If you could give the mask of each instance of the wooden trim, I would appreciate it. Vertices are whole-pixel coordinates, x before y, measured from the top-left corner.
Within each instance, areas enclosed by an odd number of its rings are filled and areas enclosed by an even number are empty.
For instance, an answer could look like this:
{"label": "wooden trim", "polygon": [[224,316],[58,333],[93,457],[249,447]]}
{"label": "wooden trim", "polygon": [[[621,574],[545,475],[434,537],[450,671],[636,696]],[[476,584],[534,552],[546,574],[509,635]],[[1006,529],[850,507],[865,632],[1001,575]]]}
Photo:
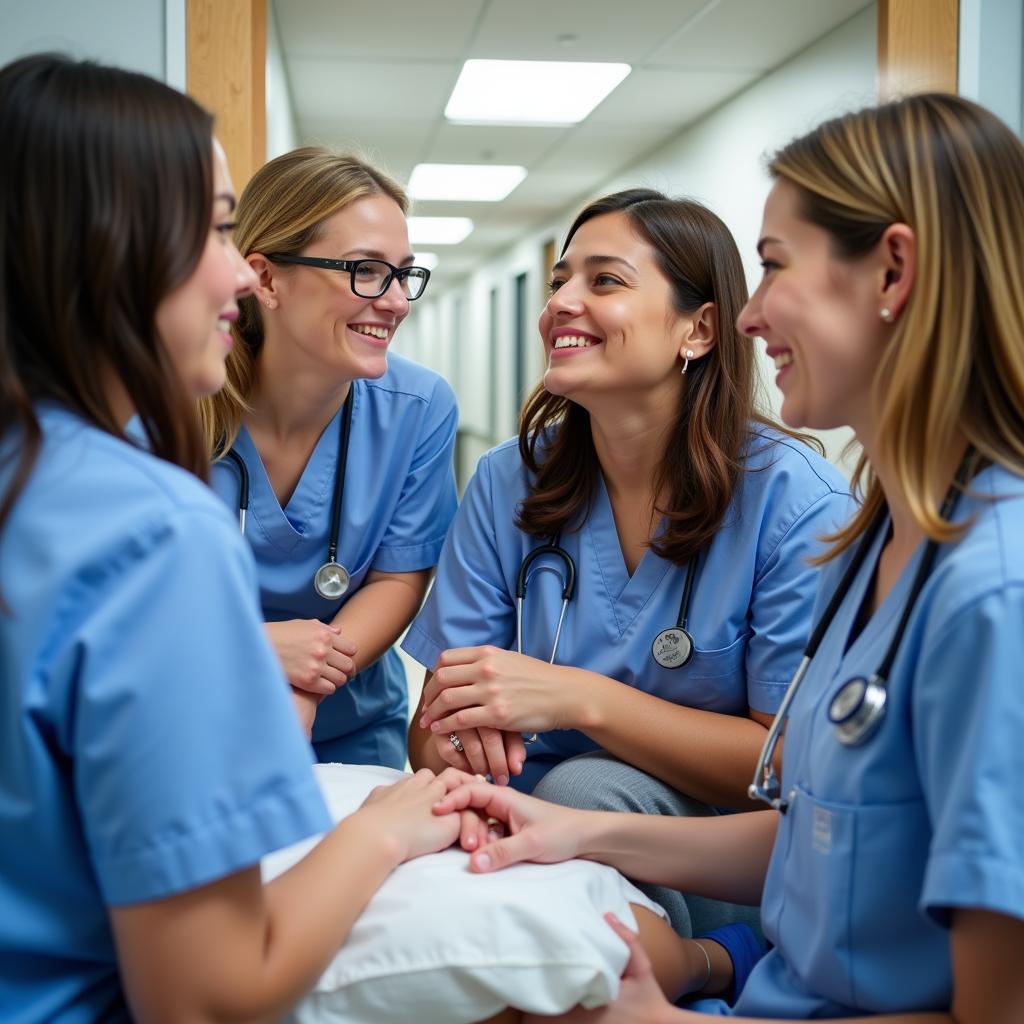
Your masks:
{"label": "wooden trim", "polygon": [[958,60],[959,0],[878,0],[878,85],[879,99],[884,101],[911,93],[935,90],[956,93],[958,85]]}
{"label": "wooden trim", "polygon": [[267,0],[187,0],[186,18],[187,92],[213,113],[216,119],[215,131],[226,152],[236,190],[239,194],[251,176],[266,160],[266,125],[265,76],[267,45]]}

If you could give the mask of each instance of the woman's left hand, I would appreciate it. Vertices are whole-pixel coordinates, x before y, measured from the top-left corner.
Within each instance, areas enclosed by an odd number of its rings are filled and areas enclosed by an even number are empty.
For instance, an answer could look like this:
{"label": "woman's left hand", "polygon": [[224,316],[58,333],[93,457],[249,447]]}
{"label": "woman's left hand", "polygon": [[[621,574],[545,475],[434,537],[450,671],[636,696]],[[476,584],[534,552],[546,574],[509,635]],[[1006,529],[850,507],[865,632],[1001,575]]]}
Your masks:
{"label": "woman's left hand", "polygon": [[444,734],[472,728],[486,727],[528,733],[540,733],[574,726],[568,720],[573,704],[566,669],[531,657],[490,646],[450,649],[441,655],[431,679],[424,690],[421,728]]}
{"label": "woman's left hand", "polygon": [[669,1004],[655,979],[650,961],[636,934],[627,928],[612,914],[605,914],[607,922],[629,947],[630,957],[622,977],[618,997],[609,1005],[588,1011],[580,1007],[557,1017],[545,1017],[524,1013],[523,1024],[539,1024],[555,1022],[559,1024],[658,1024],[662,1022],[691,1020],[691,1015],[686,1011],[676,1009]]}

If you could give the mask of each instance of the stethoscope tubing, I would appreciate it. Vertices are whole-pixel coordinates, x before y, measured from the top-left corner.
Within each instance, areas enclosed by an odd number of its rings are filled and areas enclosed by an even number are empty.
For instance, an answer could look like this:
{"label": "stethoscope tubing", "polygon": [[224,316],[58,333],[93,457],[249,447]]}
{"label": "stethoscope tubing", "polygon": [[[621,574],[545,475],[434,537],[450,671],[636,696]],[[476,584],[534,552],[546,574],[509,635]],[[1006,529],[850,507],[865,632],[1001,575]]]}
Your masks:
{"label": "stethoscope tubing", "polygon": [[[339,428],[339,448],[332,499],[331,520],[327,561],[324,567],[335,564],[340,534],[340,524],[347,473],[347,461],[350,442],[354,400],[354,390],[351,386],[344,403]],[[250,475],[244,459],[231,447],[223,456],[235,466],[239,479],[238,511],[240,531],[244,536],[250,499]],[[572,575],[574,586],[575,576],[574,565]]]}
{"label": "stethoscope tubing", "polygon": [[[820,619],[812,631],[801,660],[766,736],[748,793],[749,798],[762,801],[784,814],[789,802],[782,797],[780,781],[775,770],[775,753],[794,698],[822,641],[853,585],[883,525],[889,519],[888,508],[882,504],[857,547]],[[850,680],[842,689],[854,682],[862,683],[867,704],[865,713],[858,715],[858,708],[848,716],[853,721],[837,721],[830,716],[840,742],[847,746],[856,746],[870,738],[877,729],[885,710],[888,678],[918,598],[930,575],[938,554],[939,542],[929,539],[920,561],[898,623],[882,661],[869,680]],[[951,518],[974,464],[970,448],[962,462],[940,508],[940,516],[944,521]]]}

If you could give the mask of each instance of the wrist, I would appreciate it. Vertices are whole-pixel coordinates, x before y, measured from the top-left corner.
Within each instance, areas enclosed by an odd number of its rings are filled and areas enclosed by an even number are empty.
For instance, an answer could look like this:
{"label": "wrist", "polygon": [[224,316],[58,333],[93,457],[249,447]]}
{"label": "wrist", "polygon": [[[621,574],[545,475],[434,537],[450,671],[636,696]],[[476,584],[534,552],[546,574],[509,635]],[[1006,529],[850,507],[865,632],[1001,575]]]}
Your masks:
{"label": "wrist", "polygon": [[408,843],[397,829],[389,828],[387,823],[379,821],[373,806],[369,805],[361,808],[341,821],[336,827],[335,831],[345,838],[346,842],[357,844],[376,862],[387,867],[388,871],[394,870],[408,858]]}
{"label": "wrist", "polygon": [[593,731],[600,730],[607,718],[605,699],[610,681],[600,674],[585,670],[566,666],[561,688],[564,710],[560,718],[560,728],[575,729],[589,735]]}

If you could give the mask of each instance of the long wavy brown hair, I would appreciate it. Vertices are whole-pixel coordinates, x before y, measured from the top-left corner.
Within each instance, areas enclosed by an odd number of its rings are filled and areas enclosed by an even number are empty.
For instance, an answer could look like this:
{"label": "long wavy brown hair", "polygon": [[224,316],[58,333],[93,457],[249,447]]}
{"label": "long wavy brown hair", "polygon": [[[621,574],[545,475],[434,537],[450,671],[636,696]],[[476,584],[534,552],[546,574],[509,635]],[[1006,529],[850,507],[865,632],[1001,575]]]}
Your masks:
{"label": "long wavy brown hair", "polygon": [[[656,505],[655,512],[665,519],[664,530],[649,543],[658,556],[683,565],[708,545],[720,527],[744,467],[744,458],[754,441],[753,424],[782,429],[755,410],[754,348],[736,327],[736,320],[748,297],[741,260],[734,239],[722,220],[694,199],[673,199],[649,189],[630,189],[601,198],[587,206],[570,226],[562,254],[581,225],[596,217],[622,211],[636,232],[653,248],[659,268],[671,286],[675,311],[684,316],[711,302],[716,310],[716,344],[706,356],[690,363],[675,420],[653,484],[655,495],[666,495],[664,506]],[[567,398],[551,394],[540,384],[528,398],[520,418],[519,445],[522,459],[533,477],[529,493],[517,511],[516,526],[533,536],[550,537],[580,527],[592,508],[600,471],[588,411]]]}
{"label": "long wavy brown hair", "polygon": [[208,465],[192,402],[159,336],[155,317],[161,301],[189,278],[198,263],[209,235],[213,198],[213,118],[186,96],[144,75],[54,55],[34,55],[0,69],[0,342],[0,435],[7,443],[1,467],[14,466],[0,506],[1,529],[38,458],[42,438],[34,404],[44,400],[55,401],[111,435],[126,436],[108,398],[106,374],[114,373],[124,385],[154,454],[206,477]]}
{"label": "long wavy brown hair", "polygon": [[[915,521],[926,535],[942,543],[957,538],[965,527],[943,521],[936,496],[945,490],[948,454],[958,437],[964,437],[981,458],[1024,473],[1024,145],[996,116],[967,100],[948,94],[921,94],[831,120],[783,148],[770,162],[771,174],[797,187],[802,218],[828,232],[834,256],[847,261],[859,259],[876,247],[887,227],[898,222],[913,228],[919,255],[913,288],[878,366],[873,384],[880,450]],[[885,500],[867,457],[861,456],[854,475],[866,498],[852,521],[834,535],[826,559],[840,554],[863,534]]]}

